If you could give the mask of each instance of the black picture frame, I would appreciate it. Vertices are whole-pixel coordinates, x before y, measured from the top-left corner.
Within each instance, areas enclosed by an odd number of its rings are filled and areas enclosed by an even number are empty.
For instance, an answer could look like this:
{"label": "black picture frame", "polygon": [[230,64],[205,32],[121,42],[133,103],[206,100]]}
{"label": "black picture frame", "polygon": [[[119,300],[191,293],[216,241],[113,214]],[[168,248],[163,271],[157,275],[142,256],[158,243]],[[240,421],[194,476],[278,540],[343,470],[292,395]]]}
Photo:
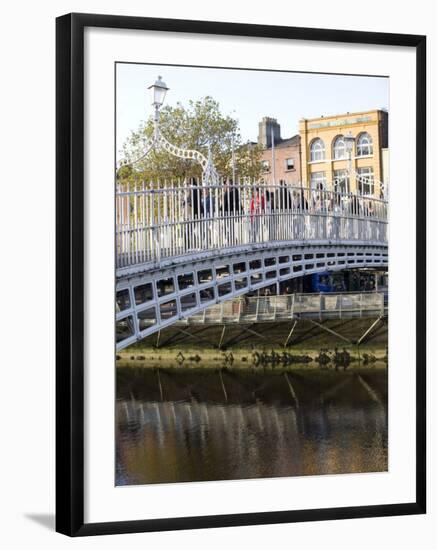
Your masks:
{"label": "black picture frame", "polygon": [[[71,536],[78,536],[249,525],[417,514],[426,512],[426,375],[425,371],[426,357],[426,258],[425,254],[426,202],[426,36],[244,24],[73,13],[56,18],[56,151],[57,207],[56,266],[57,283],[56,296],[56,463],[56,531]],[[84,63],[84,31],[85,27],[97,27],[243,36],[399,46],[415,49],[417,62],[416,85],[416,191],[417,195],[416,286],[416,382],[416,497],[415,502],[335,508],[156,519],[101,523],[84,523],[84,241]]]}

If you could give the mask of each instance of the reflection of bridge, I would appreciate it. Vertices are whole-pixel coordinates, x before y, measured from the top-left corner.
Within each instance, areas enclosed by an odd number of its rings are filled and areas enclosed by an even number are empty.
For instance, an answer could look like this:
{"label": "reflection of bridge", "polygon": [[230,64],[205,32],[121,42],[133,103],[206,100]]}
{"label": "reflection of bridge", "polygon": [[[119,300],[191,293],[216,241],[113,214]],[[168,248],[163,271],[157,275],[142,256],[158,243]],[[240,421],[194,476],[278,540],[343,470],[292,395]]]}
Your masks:
{"label": "reflection of bridge", "polygon": [[[190,480],[203,480],[214,471],[233,479],[240,477],[259,477],[265,463],[273,475],[296,475],[322,473],[362,472],[368,461],[386,460],[387,422],[387,378],[370,371],[365,374],[336,372],[336,376],[320,376],[320,372],[304,370],[297,374],[286,372],[281,375],[262,372],[244,376],[239,370],[229,373],[216,369],[205,369],[201,377],[188,370],[169,373],[145,368],[142,377],[135,379],[135,397],[129,383],[118,382],[117,419],[118,440],[117,465],[117,485],[164,482],[185,480],[184,474],[190,467]],[[146,444],[152,460],[145,460],[143,448]],[[345,436],[350,444],[344,446]],[[211,442],[216,443],[211,453]],[[175,461],[182,466],[174,468]]]}
{"label": "reflection of bridge", "polygon": [[117,350],[178,321],[239,295],[307,274],[326,271],[370,267],[386,268],[388,261],[387,236],[387,203],[383,200],[337,192],[241,181],[237,184],[205,185],[164,183],[144,185],[134,189],[119,188],[116,197],[116,224],[117,298],[116,302]]}

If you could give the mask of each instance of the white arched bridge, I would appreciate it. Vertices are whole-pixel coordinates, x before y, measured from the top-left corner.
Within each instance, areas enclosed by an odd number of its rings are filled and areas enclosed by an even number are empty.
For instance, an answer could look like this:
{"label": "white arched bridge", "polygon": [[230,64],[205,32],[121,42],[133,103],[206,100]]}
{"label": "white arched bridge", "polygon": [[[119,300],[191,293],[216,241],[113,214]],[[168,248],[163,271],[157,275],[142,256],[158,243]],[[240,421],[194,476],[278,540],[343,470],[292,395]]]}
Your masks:
{"label": "white arched bridge", "polygon": [[116,194],[116,349],[121,349],[161,329],[223,301],[297,277],[313,273],[358,268],[386,268],[388,264],[387,225],[387,200],[341,192],[290,186],[284,183],[273,184],[240,179],[236,182],[222,180],[213,184],[194,180],[145,183],[135,186],[119,185]]}

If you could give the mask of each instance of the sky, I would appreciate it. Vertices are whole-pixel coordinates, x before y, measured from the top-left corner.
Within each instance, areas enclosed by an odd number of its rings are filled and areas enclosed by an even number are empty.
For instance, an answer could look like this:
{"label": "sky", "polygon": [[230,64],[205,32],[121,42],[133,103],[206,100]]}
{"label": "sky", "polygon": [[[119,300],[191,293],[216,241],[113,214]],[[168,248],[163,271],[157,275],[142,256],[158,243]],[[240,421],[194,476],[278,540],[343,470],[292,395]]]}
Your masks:
{"label": "sky", "polygon": [[219,102],[221,112],[238,120],[243,141],[257,141],[259,121],[265,116],[275,117],[281,126],[281,138],[287,138],[298,133],[299,119],[310,118],[381,108],[389,109],[389,79],[382,77],[243,70],[139,64],[118,63],[116,75],[116,140],[117,160],[123,158],[120,149],[132,131],[137,130],[140,124],[152,114],[148,88],[160,75],[169,88],[164,102],[174,107],[179,102],[187,106],[190,99],[197,100],[209,95]]}

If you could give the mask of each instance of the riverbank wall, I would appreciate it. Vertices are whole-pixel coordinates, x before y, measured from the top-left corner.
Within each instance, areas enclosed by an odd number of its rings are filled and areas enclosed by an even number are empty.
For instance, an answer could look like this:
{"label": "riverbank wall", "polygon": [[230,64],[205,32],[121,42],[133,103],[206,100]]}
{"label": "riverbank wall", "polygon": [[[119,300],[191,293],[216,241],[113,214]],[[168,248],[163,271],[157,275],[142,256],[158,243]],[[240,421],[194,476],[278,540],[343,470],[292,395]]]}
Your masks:
{"label": "riverbank wall", "polygon": [[250,325],[178,325],[170,327],[131,346],[118,353],[116,357],[116,366],[169,367],[195,367],[199,365],[206,367],[224,366],[238,368],[312,368],[316,367],[337,369],[345,366],[370,366],[376,363],[388,364],[388,326],[387,319],[372,318],[352,319],[316,321],[302,320],[296,323],[262,323]]}

